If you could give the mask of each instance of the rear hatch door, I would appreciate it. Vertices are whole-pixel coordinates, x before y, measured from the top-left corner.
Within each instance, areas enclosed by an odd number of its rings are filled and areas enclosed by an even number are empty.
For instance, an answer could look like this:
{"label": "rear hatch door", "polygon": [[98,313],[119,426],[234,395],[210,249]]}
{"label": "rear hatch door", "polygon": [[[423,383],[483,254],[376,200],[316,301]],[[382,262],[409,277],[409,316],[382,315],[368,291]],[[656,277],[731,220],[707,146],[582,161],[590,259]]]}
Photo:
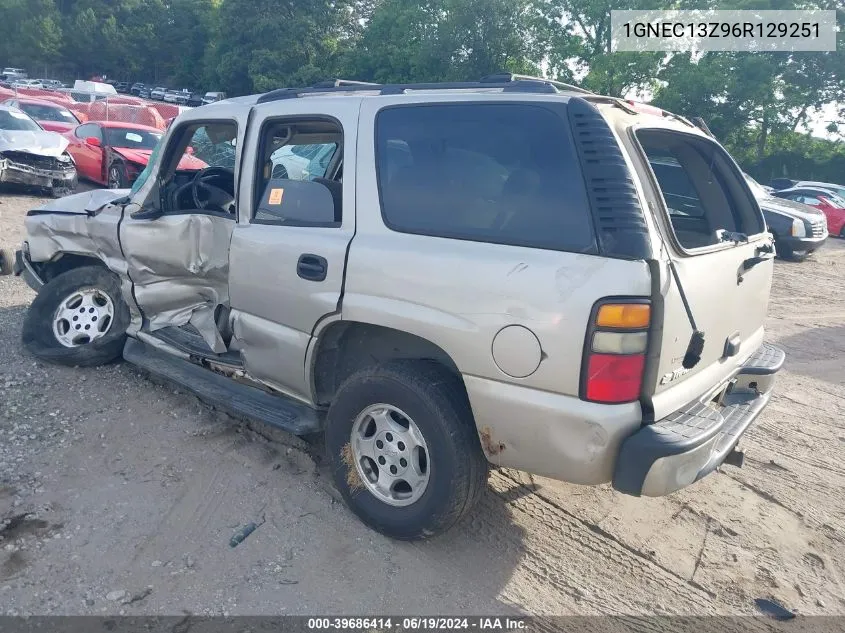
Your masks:
{"label": "rear hatch door", "polygon": [[[663,236],[663,254],[654,264],[655,325],[652,333],[644,389],[644,405],[656,421],[694,400],[706,396],[725,383],[762,343],[773,269],[772,245],[762,213],[738,166],[718,143],[702,134],[671,129],[642,127],[633,132],[645,181],[646,194]],[[704,332],[704,343],[699,362],[689,368],[683,367],[693,331],[683,297],[699,331]],[[669,267],[674,264],[680,287]]]}

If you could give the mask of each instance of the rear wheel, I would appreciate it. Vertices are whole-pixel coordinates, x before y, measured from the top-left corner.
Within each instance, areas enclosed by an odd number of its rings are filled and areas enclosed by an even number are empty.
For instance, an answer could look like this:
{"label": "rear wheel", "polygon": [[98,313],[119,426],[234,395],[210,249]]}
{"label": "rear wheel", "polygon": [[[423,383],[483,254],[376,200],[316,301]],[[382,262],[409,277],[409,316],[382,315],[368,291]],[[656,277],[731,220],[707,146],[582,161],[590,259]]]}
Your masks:
{"label": "rear wheel", "polygon": [[843,225],[839,235],[840,238],[845,239],[845,225]]}
{"label": "rear wheel", "polygon": [[390,537],[406,540],[428,538],[449,529],[473,508],[486,484],[487,462],[481,449],[467,398],[460,379],[432,361],[392,361],[355,374],[345,382],[336,395],[327,416],[326,443],[335,483],[350,509],[368,526]]}
{"label": "rear wheel", "polygon": [[107,269],[99,266],[86,266],[65,272],[50,280],[39,292],[28,311],[23,324],[22,339],[25,347],[35,356],[47,361],[70,366],[94,366],[111,362],[121,356],[130,319],[128,307],[122,299],[119,278]]}

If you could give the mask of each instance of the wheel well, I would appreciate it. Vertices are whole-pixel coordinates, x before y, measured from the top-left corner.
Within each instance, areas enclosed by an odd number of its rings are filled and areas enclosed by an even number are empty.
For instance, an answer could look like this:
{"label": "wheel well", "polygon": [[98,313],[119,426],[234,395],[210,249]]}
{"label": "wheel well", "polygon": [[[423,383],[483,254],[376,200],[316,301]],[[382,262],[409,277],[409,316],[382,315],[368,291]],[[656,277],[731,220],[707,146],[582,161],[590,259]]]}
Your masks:
{"label": "wheel well", "polygon": [[48,262],[36,264],[37,271],[45,283],[48,282],[59,275],[70,270],[86,266],[106,266],[99,258],[89,256],[74,254],[61,254],[59,257]]}
{"label": "wheel well", "polygon": [[314,362],[313,380],[315,399],[318,404],[328,404],[338,389],[349,376],[361,370],[390,360],[405,359],[434,360],[461,378],[461,374],[451,357],[439,346],[421,337],[391,328],[358,322],[338,322],[331,325],[320,336]]}

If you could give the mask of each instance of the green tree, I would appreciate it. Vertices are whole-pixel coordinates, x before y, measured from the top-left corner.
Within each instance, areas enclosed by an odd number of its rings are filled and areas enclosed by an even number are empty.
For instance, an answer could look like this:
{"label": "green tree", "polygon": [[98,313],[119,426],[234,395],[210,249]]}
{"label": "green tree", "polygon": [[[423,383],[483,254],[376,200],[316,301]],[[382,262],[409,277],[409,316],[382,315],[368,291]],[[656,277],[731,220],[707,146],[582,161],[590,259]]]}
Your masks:
{"label": "green tree", "polygon": [[220,5],[219,16],[220,24],[225,26],[225,36],[217,42],[216,73],[221,83],[231,94],[243,94],[286,86],[307,84],[330,75],[335,71],[343,40],[354,29],[349,23],[355,14],[353,5],[343,0],[226,0]]}
{"label": "green tree", "polygon": [[521,73],[540,73],[538,63],[543,53],[533,0],[384,0],[376,6],[352,55],[348,68],[353,76],[382,83],[394,82],[454,80],[469,80],[504,70]]}
{"label": "green tree", "polygon": [[0,0],[0,12],[4,25],[4,33],[0,40],[0,55],[11,64],[18,66],[34,66],[33,71],[40,71],[45,66],[54,62],[59,58],[62,41],[61,17],[52,0]]}
{"label": "green tree", "polygon": [[625,9],[670,9],[675,3],[670,0],[537,0],[536,6],[544,27],[545,39],[548,43],[547,62],[550,74],[565,81],[580,80],[581,85],[596,92],[613,96],[622,96],[634,89],[648,89],[656,87],[656,82],[664,55],[660,53],[638,53],[613,51],[611,35],[611,11]]}

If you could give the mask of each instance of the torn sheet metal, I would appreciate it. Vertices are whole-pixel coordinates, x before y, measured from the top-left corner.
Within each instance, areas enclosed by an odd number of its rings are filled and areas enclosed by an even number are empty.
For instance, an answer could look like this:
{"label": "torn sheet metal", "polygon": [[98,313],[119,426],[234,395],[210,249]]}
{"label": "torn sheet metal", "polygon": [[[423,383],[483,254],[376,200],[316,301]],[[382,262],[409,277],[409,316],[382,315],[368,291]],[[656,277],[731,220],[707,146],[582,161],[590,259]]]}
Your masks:
{"label": "torn sheet metal", "polygon": [[32,262],[47,262],[66,254],[75,254],[97,258],[120,277],[123,297],[130,309],[133,327],[140,327],[141,318],[132,297],[131,286],[127,273],[127,265],[122,255],[117,237],[117,230],[123,208],[110,202],[126,195],[127,190],[100,190],[77,194],[47,203],[30,211],[25,219],[29,256]]}
{"label": "torn sheet metal", "polygon": [[[109,268],[123,277],[126,277],[126,265],[123,259],[117,237],[117,228],[123,208],[118,205],[106,205],[97,215],[92,216],[82,211],[78,213],[71,211],[52,212],[45,208],[37,209],[30,212],[25,220],[30,257],[33,262],[50,262],[59,254],[74,254],[95,257],[103,261]],[[75,203],[72,199],[80,196],[87,197],[87,194],[78,194],[55,202],[71,202],[67,206],[71,210]]]}
{"label": "torn sheet metal", "polygon": [[[202,335],[211,349],[218,353],[226,352],[226,348],[215,322],[215,314],[219,305],[228,306],[228,253],[234,221],[201,214],[164,216],[153,221],[132,219],[129,215],[120,223],[123,207],[120,200],[128,194],[129,190],[98,190],[74,195],[48,203],[29,212],[26,221],[30,256],[33,262],[47,262],[62,254],[76,254],[98,258],[120,276],[123,298],[130,308],[131,318],[130,333],[137,332],[142,324],[142,316],[147,318],[149,331],[191,323]],[[122,234],[118,240],[118,225]]]}
{"label": "torn sheet metal", "polygon": [[40,156],[57,158],[64,153],[69,144],[69,140],[58,133],[45,131],[25,130],[0,130],[0,152],[22,152]]}
{"label": "torn sheet metal", "polygon": [[126,196],[130,193],[130,189],[97,189],[50,201],[39,207],[30,211],[28,215],[41,215],[48,212],[73,213],[88,215],[95,215],[109,203],[113,201]]}
{"label": "torn sheet metal", "polygon": [[56,195],[61,195],[72,192],[76,187],[78,178],[76,169],[72,162],[61,162],[56,158],[40,156],[23,152],[8,152],[0,157],[0,182],[50,189]]}
{"label": "torn sheet metal", "polygon": [[150,332],[168,326],[180,326],[190,322],[202,335],[208,345],[216,352],[226,351],[213,318],[218,305],[228,306],[228,258],[231,235],[235,224],[232,220],[201,214],[163,215],[154,221],[138,221],[127,218],[121,226],[121,240],[129,274],[134,284],[135,300],[147,319]]}

